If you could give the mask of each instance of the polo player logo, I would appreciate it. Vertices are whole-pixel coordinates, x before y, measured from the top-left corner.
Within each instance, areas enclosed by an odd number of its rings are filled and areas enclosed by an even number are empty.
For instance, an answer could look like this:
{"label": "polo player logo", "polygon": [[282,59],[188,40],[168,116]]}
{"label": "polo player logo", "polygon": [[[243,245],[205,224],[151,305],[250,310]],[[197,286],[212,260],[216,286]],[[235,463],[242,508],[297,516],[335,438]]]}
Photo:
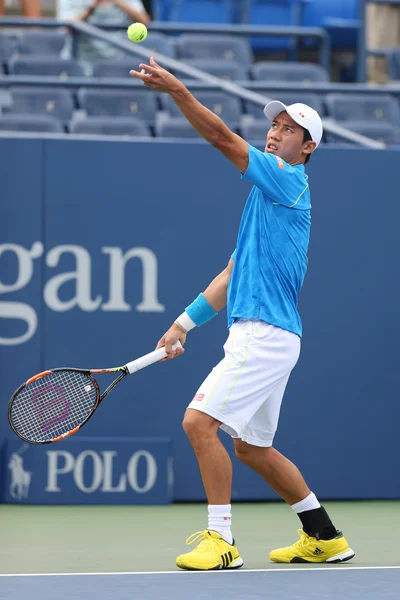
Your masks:
{"label": "polo player logo", "polygon": [[26,450],[27,446],[20,452],[16,452],[11,454],[8,466],[11,472],[10,494],[14,499],[19,500],[27,499],[29,492],[31,481],[31,472],[25,470],[23,460],[20,454]]}

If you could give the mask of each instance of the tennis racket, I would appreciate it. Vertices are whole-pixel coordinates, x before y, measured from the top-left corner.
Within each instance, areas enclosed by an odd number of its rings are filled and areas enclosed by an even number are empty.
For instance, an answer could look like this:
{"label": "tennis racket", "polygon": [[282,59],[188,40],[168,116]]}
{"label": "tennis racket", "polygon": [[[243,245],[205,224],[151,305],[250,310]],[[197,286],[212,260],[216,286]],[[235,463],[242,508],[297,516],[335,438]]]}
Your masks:
{"label": "tennis racket", "polygon": [[[18,388],[10,399],[8,410],[8,417],[11,427],[16,435],[26,442],[33,444],[45,444],[59,441],[75,433],[88,422],[102,401],[117,384],[128,375],[136,372],[161,360],[167,356],[164,348],[160,348],[120,367],[101,369],[58,368],[51,370],[44,371],[32,377]],[[93,374],[121,373],[101,394],[99,386]],[[173,346],[174,350],[182,346],[179,342]]]}

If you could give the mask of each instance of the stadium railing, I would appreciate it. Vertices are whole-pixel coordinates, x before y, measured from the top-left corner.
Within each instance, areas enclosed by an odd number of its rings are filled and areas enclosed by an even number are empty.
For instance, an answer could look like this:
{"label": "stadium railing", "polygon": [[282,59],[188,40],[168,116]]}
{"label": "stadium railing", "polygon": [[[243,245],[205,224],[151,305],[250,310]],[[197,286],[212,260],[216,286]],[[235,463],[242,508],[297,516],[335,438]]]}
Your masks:
{"label": "stadium railing", "polygon": [[[155,59],[167,68],[200,81],[203,85],[211,86],[263,107],[271,99],[255,90],[254,84],[260,83],[258,89],[265,88],[265,82],[252,82],[251,90],[247,81],[245,86],[220,79],[193,67],[189,66],[178,60],[153,52]],[[133,44],[87,23],[80,22],[68,23],[44,19],[33,19],[27,20],[15,18],[0,18],[0,25],[16,27],[68,27],[76,34],[84,34],[106,42],[124,51],[148,60],[149,50],[137,44]],[[111,85],[106,79],[86,78],[70,78],[60,80],[54,77],[20,76],[6,75],[0,77],[0,87],[20,84],[27,85],[59,85],[71,87],[94,85],[106,87]],[[382,143],[353,132],[327,119],[323,119],[325,130],[349,142],[371,148],[382,149],[387,147]],[[219,33],[231,33],[231,27],[219,26],[185,25],[169,23],[153,24],[148,30],[155,31],[166,31],[166,26],[170,33],[180,31],[188,32],[201,31]],[[288,36],[291,29],[293,35],[304,35],[308,36],[316,30],[312,29],[294,28],[252,27],[238,26],[242,31],[242,35],[278,35]],[[112,84],[125,87],[131,86],[131,79],[125,80],[113,80]],[[271,88],[284,90],[298,89],[298,84],[290,88],[285,84],[283,88],[275,81]],[[327,86],[325,92],[341,91],[333,84],[319,84]],[[318,87],[308,84],[306,89],[316,91]],[[189,84],[194,89],[193,82]]]}

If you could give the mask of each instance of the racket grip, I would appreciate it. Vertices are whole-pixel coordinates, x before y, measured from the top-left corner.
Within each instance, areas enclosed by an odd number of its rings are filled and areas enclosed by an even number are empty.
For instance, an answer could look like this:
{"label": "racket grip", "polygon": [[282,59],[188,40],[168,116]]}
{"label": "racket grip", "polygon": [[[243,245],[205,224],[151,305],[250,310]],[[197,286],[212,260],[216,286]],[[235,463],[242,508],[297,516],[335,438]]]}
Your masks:
{"label": "racket grip", "polygon": [[[129,372],[131,374],[135,372],[153,364],[167,357],[167,354],[164,347],[158,349],[139,358],[125,365]],[[173,350],[182,347],[179,341],[172,346]]]}

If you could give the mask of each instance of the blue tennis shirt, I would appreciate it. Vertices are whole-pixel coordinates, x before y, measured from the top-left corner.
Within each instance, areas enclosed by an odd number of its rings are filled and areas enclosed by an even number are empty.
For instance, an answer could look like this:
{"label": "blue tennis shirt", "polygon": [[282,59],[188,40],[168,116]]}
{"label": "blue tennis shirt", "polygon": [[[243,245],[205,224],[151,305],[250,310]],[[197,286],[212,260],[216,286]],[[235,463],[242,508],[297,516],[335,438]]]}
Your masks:
{"label": "blue tennis shirt", "polygon": [[228,289],[228,328],[237,319],[258,319],[294,333],[301,337],[302,333],[302,323],[297,309],[298,297],[307,269],[307,253],[309,241],[311,220],[311,208],[308,178],[303,165],[291,166],[275,155],[262,152],[249,145],[249,165],[242,178],[251,181],[254,185],[246,202],[239,229],[236,248],[232,256],[234,263]]}

